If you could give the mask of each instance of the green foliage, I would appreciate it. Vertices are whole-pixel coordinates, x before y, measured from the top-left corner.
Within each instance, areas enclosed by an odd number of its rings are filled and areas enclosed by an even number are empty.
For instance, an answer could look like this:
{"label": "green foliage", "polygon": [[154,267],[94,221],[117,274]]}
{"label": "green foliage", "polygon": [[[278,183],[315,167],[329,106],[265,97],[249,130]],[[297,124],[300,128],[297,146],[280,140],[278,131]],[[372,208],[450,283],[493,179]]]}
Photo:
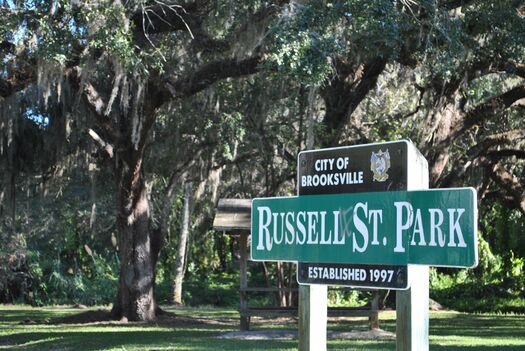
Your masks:
{"label": "green foliage", "polygon": [[89,23],[89,32],[88,43],[91,49],[95,50],[100,49],[108,50],[111,54],[118,58],[129,73],[135,68],[139,68],[140,59],[136,54],[133,46],[129,23],[125,15],[126,10],[123,5],[117,2],[112,4],[103,2],[100,5],[83,13],[84,18],[86,23]]}
{"label": "green foliage", "polygon": [[[519,86],[523,85],[525,81],[521,78],[512,74],[504,73],[498,74],[488,74],[472,81],[466,90],[466,93],[468,100],[466,108],[469,110],[477,106],[503,94]],[[518,128],[518,125],[510,127],[513,128]]]}
{"label": "green foliage", "polygon": [[88,63],[92,54],[104,52],[121,64],[127,74],[137,72],[148,74],[154,72],[160,73],[164,71],[166,45],[164,41],[158,41],[147,50],[136,50],[133,35],[133,26],[127,17],[127,9],[121,2],[100,1],[87,5],[80,6],[69,1],[60,0],[51,2],[47,1],[37,1],[17,2],[10,14],[8,25],[0,32],[9,38],[15,38],[18,45],[27,49],[27,55],[44,62],[57,64],[62,67],[71,64],[72,52],[84,51],[79,57],[84,63]]}
{"label": "green foliage", "polygon": [[112,210],[112,203],[110,195],[102,191],[107,185],[101,183],[99,199],[95,199],[86,174],[90,173],[94,182],[97,177],[93,165],[87,166],[86,172],[82,172],[82,167],[64,170],[64,178],[59,178],[47,184],[48,196],[32,195],[30,183],[25,196],[19,196],[17,204],[24,211],[18,211],[15,226],[5,220],[0,227],[0,239],[10,244],[6,246],[0,245],[0,302],[22,302],[37,305],[62,303],[103,304],[111,303],[115,296],[119,273],[117,253],[111,242],[113,225],[108,215]]}
{"label": "green foliage", "polygon": [[337,48],[336,42],[329,36],[324,36],[320,37],[317,33],[308,33],[304,31],[294,35],[293,40],[286,35],[276,35],[276,44],[280,47],[274,54],[269,57],[270,62],[275,63],[279,73],[289,74],[309,85],[316,85],[325,80],[328,76],[334,72],[330,56]]}
{"label": "green foliage", "polygon": [[340,55],[347,56],[351,62],[355,59],[366,60],[376,57],[397,57],[401,41],[401,16],[392,1],[384,0],[365,1],[361,0],[346,0],[348,1],[310,2],[305,5],[295,5],[274,24],[272,46],[268,55],[268,64],[282,74],[289,75],[306,85],[319,86],[333,74],[336,57]]}
{"label": "green foliage", "polygon": [[525,55],[525,21],[517,8],[521,1],[508,1],[490,0],[488,1],[477,1],[453,13],[438,9],[433,2],[422,2],[423,9],[429,14],[421,23],[427,28],[424,40],[424,48],[418,58],[430,69],[434,76],[444,81],[452,79],[461,79],[466,67],[489,62],[520,62]]}
{"label": "green foliage", "polygon": [[475,271],[467,270],[451,273],[441,273],[436,269],[431,270],[431,297],[450,309],[468,312],[504,312],[525,313],[525,288],[525,277],[523,273],[525,266],[525,260],[514,256],[512,251],[502,256],[487,253],[488,246],[483,241],[480,247],[480,254],[485,256],[480,257],[480,265]]}
{"label": "green foliage", "polygon": [[498,284],[484,284],[474,280],[464,280],[458,277],[457,279],[439,275],[438,279],[430,281],[432,286],[430,296],[437,301],[449,309],[466,312],[474,312],[478,313],[483,312],[514,313],[525,314],[525,296],[509,292],[504,285]]}
{"label": "green foliage", "polygon": [[21,235],[17,235],[8,237],[0,230],[0,239],[4,244],[0,246],[0,302],[9,302],[22,300],[22,295],[29,290],[31,283],[31,277],[28,272],[26,258],[26,245],[25,238]]}
{"label": "green foliage", "polygon": [[[234,308],[238,308],[239,298],[239,272],[230,273],[218,272],[219,273],[201,274],[196,274],[188,273],[184,279],[183,292],[183,304],[187,306],[218,306]],[[172,275],[165,276],[165,280],[159,282],[156,292],[158,301],[164,303],[170,300],[172,293]]]}
{"label": "green foliage", "polygon": [[199,305],[204,305],[227,306],[233,307],[238,305],[238,287],[239,277],[238,272],[234,273],[221,273],[208,275],[204,277],[202,276],[193,278],[192,276],[189,276],[186,281],[186,287],[183,298],[189,304],[194,306]]}
{"label": "green foliage", "polygon": [[521,257],[525,256],[525,243],[520,238],[520,234],[524,232],[525,228],[525,217],[519,211],[509,208],[498,203],[494,203],[484,208],[483,215],[480,220],[484,235],[492,251],[497,254],[506,255],[511,251]]}
{"label": "green foliage", "polygon": [[397,58],[402,41],[402,31],[407,29],[405,25],[406,16],[402,14],[392,1],[384,0],[375,0],[371,1],[361,0],[347,0],[335,5],[334,8],[338,8],[339,12],[343,14],[344,20],[348,25],[345,30],[344,34],[352,56],[358,56],[363,62],[375,57],[390,58]]}
{"label": "green foliage", "polygon": [[366,305],[369,297],[367,293],[361,291],[349,289],[342,289],[338,290],[328,290],[328,305],[331,307],[356,307]]}
{"label": "green foliage", "polygon": [[243,122],[243,116],[240,112],[236,111],[231,113],[221,113],[218,124],[213,126],[207,125],[207,132],[215,133],[219,140],[222,141],[222,146],[223,150],[222,157],[229,161],[234,160],[234,154],[238,145],[243,142],[246,134],[246,131],[242,124]]}
{"label": "green foliage", "polygon": [[519,62],[525,55],[525,24],[522,11],[523,2],[518,0],[503,1],[493,0],[487,1],[476,1],[473,6],[469,6],[465,14],[465,26],[472,29],[473,34],[481,36],[478,42],[478,50],[476,54],[487,58],[494,57],[506,57],[510,60],[515,60]]}
{"label": "green foliage", "polygon": [[89,266],[83,266],[91,271],[88,275],[83,271],[74,272],[70,270],[66,270],[60,259],[56,258],[51,260],[44,258],[37,252],[28,254],[28,262],[29,270],[32,276],[32,286],[25,301],[37,305],[60,304],[68,304],[73,303],[91,305],[108,304],[112,302],[116,293],[118,278],[116,274],[118,271],[118,260],[114,256],[112,261],[104,258],[94,252],[92,255],[92,261]]}
{"label": "green foliage", "polygon": [[417,30],[418,24],[424,26],[425,30],[419,39],[421,42],[421,49],[416,52],[416,56],[428,70],[434,78],[435,76],[442,81],[447,81],[461,73],[468,57],[470,46],[475,45],[475,41],[469,36],[462,18],[462,16],[451,16],[446,10],[438,8],[435,2],[425,1],[422,6],[422,10],[427,14],[421,22],[417,21],[413,24],[412,30]]}
{"label": "green foliage", "polygon": [[461,311],[476,312],[508,312],[525,313],[525,295],[525,261],[522,254],[517,256],[516,252],[523,252],[523,243],[517,239],[522,232],[524,223],[522,216],[518,211],[512,210],[498,204],[485,208],[484,214],[481,218],[480,227],[484,229],[479,235],[478,243],[479,265],[474,269],[456,271],[431,269],[431,296],[446,307]]}

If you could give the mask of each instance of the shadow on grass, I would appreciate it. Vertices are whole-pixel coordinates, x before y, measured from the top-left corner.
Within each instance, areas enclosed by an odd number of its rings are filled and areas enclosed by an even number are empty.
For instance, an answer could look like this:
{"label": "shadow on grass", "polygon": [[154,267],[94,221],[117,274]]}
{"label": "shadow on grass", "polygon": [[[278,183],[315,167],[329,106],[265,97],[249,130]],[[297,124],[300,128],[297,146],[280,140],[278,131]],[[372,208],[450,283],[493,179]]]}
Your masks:
{"label": "shadow on grass", "polygon": [[496,351],[496,350],[500,351],[504,350],[505,351],[524,351],[524,345],[510,345],[501,346],[503,345],[485,346],[478,346],[480,345],[468,346],[463,345],[461,346],[439,345],[431,345],[430,348],[431,351],[439,351],[443,350],[450,351],[467,351],[471,350],[482,351]]}
{"label": "shadow on grass", "polygon": [[432,318],[430,322],[430,334],[439,336],[460,335],[466,337],[489,338],[493,337],[502,338],[519,338],[525,340],[525,315],[488,315],[466,314],[454,314],[452,315],[447,315],[443,318]]}
{"label": "shadow on grass", "polygon": [[9,309],[2,309],[0,315],[0,322],[19,322],[25,320],[38,321],[42,321],[64,315],[68,315],[80,311],[70,310],[72,309],[62,311],[54,309],[53,310],[47,309],[30,308],[26,308],[18,309],[9,307]]}
{"label": "shadow on grass", "polygon": [[84,330],[63,332],[30,332],[16,334],[0,342],[0,348],[6,348],[17,350],[83,350],[88,351],[112,349],[141,350],[169,349],[174,350],[200,350],[204,351],[221,350],[282,350],[293,349],[297,346],[295,341],[273,341],[265,342],[262,346],[260,341],[249,341],[208,339],[217,332],[206,335],[202,330],[190,331],[186,330],[180,331],[154,331],[146,330],[88,332]]}
{"label": "shadow on grass", "polygon": [[[225,332],[238,330],[238,315],[229,310],[210,309],[180,311],[173,310],[167,317],[159,318],[158,323],[130,323],[102,322],[79,324],[48,324],[46,320],[69,320],[65,316],[75,317],[79,310],[60,308],[56,309],[50,308],[38,309],[6,307],[0,307],[0,349],[27,350],[84,350],[88,351],[113,349],[126,350],[199,350],[203,351],[220,350],[276,350],[297,350],[297,340],[285,341],[263,341],[218,339],[214,337]],[[525,350],[525,315],[482,315],[445,312],[431,314],[430,327],[431,351],[494,351],[499,350],[512,351]],[[328,350],[395,351],[395,341],[349,340],[329,340]],[[329,323],[329,329],[343,331],[364,329],[367,325],[366,320],[341,320]],[[290,328],[297,321],[291,320],[260,319],[254,323],[254,329]],[[395,331],[395,319],[390,318],[381,322],[381,328]],[[28,319],[33,321],[27,325],[19,323]],[[35,325],[34,321],[43,321]]]}

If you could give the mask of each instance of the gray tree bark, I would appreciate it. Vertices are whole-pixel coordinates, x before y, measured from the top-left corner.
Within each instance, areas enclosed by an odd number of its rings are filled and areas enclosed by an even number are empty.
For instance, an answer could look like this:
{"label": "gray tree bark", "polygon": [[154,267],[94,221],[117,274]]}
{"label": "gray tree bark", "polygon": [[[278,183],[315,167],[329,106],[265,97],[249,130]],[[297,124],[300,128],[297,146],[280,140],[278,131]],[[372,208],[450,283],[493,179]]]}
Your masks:
{"label": "gray tree bark", "polygon": [[184,200],[183,211],[177,255],[175,263],[173,287],[173,304],[182,305],[182,287],[185,270],[184,270],[186,258],[187,245],[190,227],[191,205],[191,182],[185,182],[184,187]]}

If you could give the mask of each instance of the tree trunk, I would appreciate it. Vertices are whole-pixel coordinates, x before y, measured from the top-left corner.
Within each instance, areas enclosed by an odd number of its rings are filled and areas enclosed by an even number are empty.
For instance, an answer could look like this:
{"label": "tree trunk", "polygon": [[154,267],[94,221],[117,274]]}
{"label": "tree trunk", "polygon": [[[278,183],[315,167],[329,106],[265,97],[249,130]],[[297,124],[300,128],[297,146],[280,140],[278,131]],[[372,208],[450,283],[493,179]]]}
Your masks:
{"label": "tree trunk", "polygon": [[278,294],[279,306],[282,307],[287,307],[286,292],[285,288],[286,286],[284,279],[284,266],[283,268],[284,263],[282,262],[277,262],[277,268],[278,287],[279,289]]}
{"label": "tree trunk", "polygon": [[173,304],[182,305],[182,287],[184,275],[184,271],[186,256],[186,249],[189,233],[191,205],[191,183],[187,181],[184,185],[184,196],[183,215],[178,246],[178,250],[175,265],[174,279],[173,296]]}
{"label": "tree trunk", "polygon": [[294,283],[296,280],[294,276],[294,270],[295,264],[293,263],[287,263],[288,275],[288,287],[289,289],[287,293],[287,305],[288,307],[297,306],[294,302],[294,290],[293,292]]}
{"label": "tree trunk", "polygon": [[[119,251],[120,257],[120,267],[119,288],[116,301],[112,309],[113,316],[124,321],[151,321],[156,319],[156,304],[154,295],[155,279],[155,267],[160,248],[159,235],[150,229],[150,215],[146,184],[140,168],[141,161],[135,163],[137,168],[121,166],[119,181],[117,205],[118,213],[117,218]],[[130,186],[121,186],[128,183]]]}

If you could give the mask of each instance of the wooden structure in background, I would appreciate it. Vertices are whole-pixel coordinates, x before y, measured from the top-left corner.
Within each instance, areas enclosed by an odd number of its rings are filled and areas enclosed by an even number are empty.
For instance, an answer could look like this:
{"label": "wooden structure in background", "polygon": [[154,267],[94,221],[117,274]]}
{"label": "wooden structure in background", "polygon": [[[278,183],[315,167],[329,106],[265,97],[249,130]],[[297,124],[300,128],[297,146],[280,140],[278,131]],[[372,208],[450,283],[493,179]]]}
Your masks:
{"label": "wooden structure in background", "polygon": [[247,277],[248,245],[248,238],[251,228],[251,199],[220,199],[213,224],[213,228],[219,231],[223,231],[231,235],[239,235],[240,259],[239,265],[240,267],[240,322],[240,330],[249,330],[250,315],[248,313],[248,305],[247,294],[248,290]]}
{"label": "wooden structure in background", "polygon": [[[239,236],[240,258],[239,266],[240,270],[240,330],[249,330],[250,326],[250,318],[253,316],[270,317],[287,316],[297,316],[298,311],[296,307],[248,307],[248,293],[261,292],[278,292],[284,290],[289,291],[291,288],[263,287],[248,287],[247,274],[249,252],[248,239],[251,229],[251,199],[220,199],[218,205],[215,218],[213,224],[213,228],[218,231],[223,231],[230,235]],[[360,316],[369,317],[370,324],[370,328],[379,328],[378,307],[379,296],[376,291],[369,307],[346,307],[328,308],[328,316]]]}

